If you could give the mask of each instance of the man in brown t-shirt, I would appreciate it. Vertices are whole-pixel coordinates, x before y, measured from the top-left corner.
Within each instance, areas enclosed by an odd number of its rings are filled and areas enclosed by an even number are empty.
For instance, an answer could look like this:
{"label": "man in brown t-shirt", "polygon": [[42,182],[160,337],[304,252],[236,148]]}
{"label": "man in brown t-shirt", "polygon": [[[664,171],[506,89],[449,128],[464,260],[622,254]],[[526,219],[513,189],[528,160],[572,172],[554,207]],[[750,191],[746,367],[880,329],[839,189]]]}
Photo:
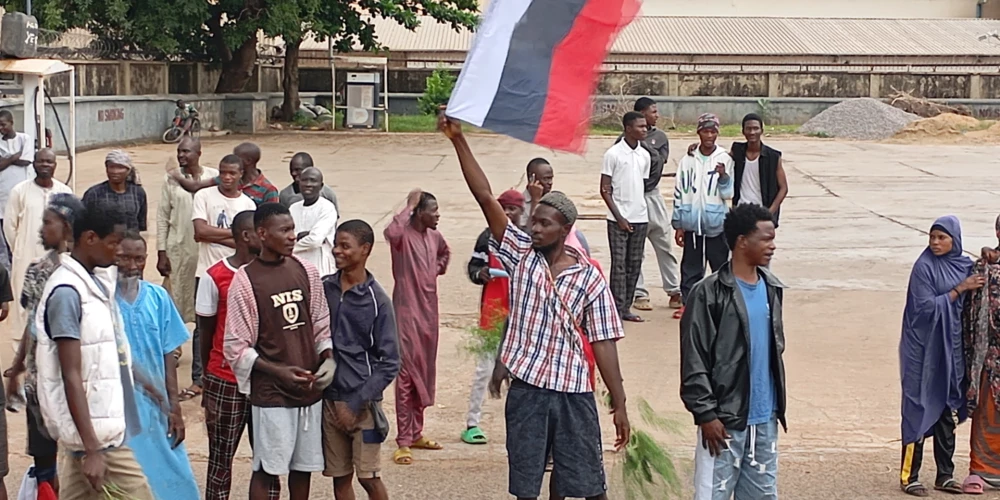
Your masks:
{"label": "man in brown t-shirt", "polygon": [[317,269],[312,264],[291,255],[297,238],[294,223],[287,208],[277,203],[263,203],[255,211],[254,224],[261,243],[261,255],[237,272],[230,285],[223,354],[235,373],[241,393],[249,394],[252,409],[253,439],[253,472],[249,496],[251,500],[266,499],[268,490],[278,476],[288,474],[290,500],[305,500],[309,497],[310,473],[324,470],[322,443],[322,391],[332,380],[335,366],[332,357],[329,310]]}

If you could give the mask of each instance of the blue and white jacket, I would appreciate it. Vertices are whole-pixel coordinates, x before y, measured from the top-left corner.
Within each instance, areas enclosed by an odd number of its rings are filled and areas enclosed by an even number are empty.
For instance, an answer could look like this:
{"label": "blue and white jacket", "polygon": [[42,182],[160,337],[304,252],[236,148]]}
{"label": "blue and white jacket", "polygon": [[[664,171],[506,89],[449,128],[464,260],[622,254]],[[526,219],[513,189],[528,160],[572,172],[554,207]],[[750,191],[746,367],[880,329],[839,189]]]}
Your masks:
{"label": "blue and white jacket", "polygon": [[[717,236],[723,232],[723,224],[728,208],[727,201],[732,200],[734,193],[734,184],[733,180],[734,162],[728,153],[723,148],[716,146],[715,150],[709,157],[705,157],[697,150],[691,155],[683,155],[679,161],[675,183],[673,211],[671,224],[673,228],[709,237]],[[720,176],[716,171],[716,163],[724,163],[727,175],[725,180],[720,180]]]}

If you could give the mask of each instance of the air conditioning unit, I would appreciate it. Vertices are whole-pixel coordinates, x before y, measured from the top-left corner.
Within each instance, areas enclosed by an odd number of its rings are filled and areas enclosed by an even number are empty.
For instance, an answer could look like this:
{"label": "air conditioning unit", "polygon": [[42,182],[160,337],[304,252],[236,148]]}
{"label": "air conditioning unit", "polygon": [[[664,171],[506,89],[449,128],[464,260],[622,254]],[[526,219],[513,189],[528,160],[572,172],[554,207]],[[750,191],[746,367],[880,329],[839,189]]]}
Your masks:
{"label": "air conditioning unit", "polygon": [[367,73],[348,73],[346,87],[346,109],[343,126],[347,128],[378,128],[377,108],[379,108],[380,73],[369,72]]}

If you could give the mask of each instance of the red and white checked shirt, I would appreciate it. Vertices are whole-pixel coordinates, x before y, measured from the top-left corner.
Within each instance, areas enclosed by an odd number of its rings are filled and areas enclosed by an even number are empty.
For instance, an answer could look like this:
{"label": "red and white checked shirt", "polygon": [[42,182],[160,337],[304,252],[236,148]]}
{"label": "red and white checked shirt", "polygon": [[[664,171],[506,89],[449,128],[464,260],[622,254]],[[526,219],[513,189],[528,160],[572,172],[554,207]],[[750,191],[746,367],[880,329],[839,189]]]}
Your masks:
{"label": "red and white checked shirt", "polygon": [[577,257],[578,261],[554,278],[555,290],[551,284],[549,266],[543,255],[532,248],[531,237],[509,222],[502,241],[490,240],[490,250],[501,262],[510,274],[511,306],[507,332],[501,351],[501,360],[515,378],[534,386],[565,393],[584,393],[593,391],[588,364],[573,317],[580,324],[590,343],[624,338],[624,330],[607,283],[597,268],[574,248],[566,247],[566,251]]}

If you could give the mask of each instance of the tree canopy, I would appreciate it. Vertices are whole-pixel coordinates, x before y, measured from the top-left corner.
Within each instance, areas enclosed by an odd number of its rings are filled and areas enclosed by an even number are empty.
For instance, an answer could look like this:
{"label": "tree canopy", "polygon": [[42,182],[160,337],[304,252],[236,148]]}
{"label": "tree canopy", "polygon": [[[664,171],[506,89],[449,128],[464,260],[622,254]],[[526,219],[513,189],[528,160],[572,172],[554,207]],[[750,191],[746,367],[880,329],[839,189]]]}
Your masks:
{"label": "tree canopy", "polygon": [[[287,45],[296,45],[307,36],[321,42],[332,37],[336,51],[349,52],[357,45],[364,50],[381,50],[371,19],[378,16],[391,19],[410,29],[419,26],[419,16],[429,16],[456,29],[474,28],[478,20],[478,0],[170,0],[32,0],[33,13],[42,29],[62,32],[71,28],[86,28],[103,46],[112,48],[104,57],[130,57],[133,53],[156,58],[179,58],[219,63],[223,66],[216,92],[240,92],[250,77],[257,57],[258,33],[270,37],[281,37]],[[24,11],[24,0],[0,0],[0,5],[8,10]]]}

